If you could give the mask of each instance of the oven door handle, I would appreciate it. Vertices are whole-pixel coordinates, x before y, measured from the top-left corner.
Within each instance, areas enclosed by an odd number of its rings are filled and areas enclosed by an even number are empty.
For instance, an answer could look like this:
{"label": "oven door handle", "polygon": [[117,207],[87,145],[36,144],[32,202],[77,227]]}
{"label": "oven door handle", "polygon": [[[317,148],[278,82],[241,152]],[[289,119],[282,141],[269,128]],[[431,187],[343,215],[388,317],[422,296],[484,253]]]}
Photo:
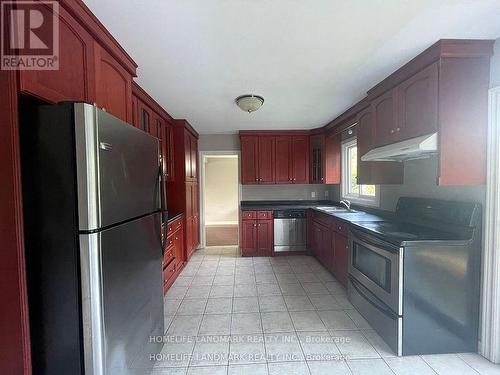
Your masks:
{"label": "oven door handle", "polygon": [[353,242],[357,242],[378,253],[381,255],[385,255],[382,253],[389,253],[393,256],[399,254],[399,247],[395,246],[392,247],[386,243],[382,241],[376,241],[376,239],[369,239],[359,231],[355,229],[349,228],[351,233]]}
{"label": "oven door handle", "polygon": [[353,287],[362,297],[374,307],[385,315],[393,319],[398,317],[398,315],[390,309],[376,299],[371,298],[360,288],[362,284],[358,282],[353,276],[349,275],[349,278]]}

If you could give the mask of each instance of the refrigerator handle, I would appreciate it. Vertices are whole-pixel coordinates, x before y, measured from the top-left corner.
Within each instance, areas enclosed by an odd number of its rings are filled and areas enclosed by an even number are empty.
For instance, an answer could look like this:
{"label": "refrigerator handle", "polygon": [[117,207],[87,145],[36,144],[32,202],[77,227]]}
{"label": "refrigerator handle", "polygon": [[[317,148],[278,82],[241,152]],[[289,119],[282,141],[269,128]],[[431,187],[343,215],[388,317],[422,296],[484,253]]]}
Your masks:
{"label": "refrigerator handle", "polygon": [[163,159],[160,155],[159,176],[159,183],[160,187],[159,191],[160,195],[160,200],[161,222],[161,228],[160,232],[161,238],[162,253],[164,253],[167,239],[166,230],[167,223],[168,217],[167,219],[166,198],[166,192],[165,183],[166,183],[163,172]]}

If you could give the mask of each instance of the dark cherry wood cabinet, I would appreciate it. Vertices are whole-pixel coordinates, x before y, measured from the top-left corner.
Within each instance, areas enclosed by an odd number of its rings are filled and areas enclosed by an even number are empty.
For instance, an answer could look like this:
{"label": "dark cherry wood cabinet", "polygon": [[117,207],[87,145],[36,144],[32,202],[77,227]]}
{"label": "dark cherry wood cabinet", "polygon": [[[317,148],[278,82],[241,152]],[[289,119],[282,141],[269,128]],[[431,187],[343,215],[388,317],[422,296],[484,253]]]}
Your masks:
{"label": "dark cherry wood cabinet", "polygon": [[321,264],[335,276],[337,280],[345,286],[347,286],[349,244],[347,235],[348,231],[347,225],[342,222],[337,220],[330,216],[313,210],[309,210],[308,215],[308,249],[310,253],[318,259]]}
{"label": "dark cherry wood cabinet", "polygon": [[292,183],[293,173],[291,169],[291,165],[290,161],[292,160],[291,155],[292,150],[291,147],[291,137],[287,136],[277,136],[275,139],[275,180],[276,184],[287,184]]}
{"label": "dark cherry wood cabinet", "polygon": [[324,178],[322,182],[326,184],[341,184],[341,133],[334,133],[326,136],[324,144],[324,155],[323,159],[324,167]]}
{"label": "dark cherry wood cabinet", "polygon": [[343,284],[347,288],[348,266],[348,251],[349,253],[348,237],[335,232],[334,237],[334,244],[333,269],[333,273],[339,282]]}
{"label": "dark cherry wood cabinet", "polygon": [[311,135],[310,138],[310,183],[315,184],[321,184],[325,182],[326,166],[324,160],[325,140],[325,136],[323,132],[319,134]]}
{"label": "dark cherry wood cabinet", "polygon": [[277,136],[275,139],[276,144],[275,149],[275,184],[305,184],[309,182],[309,136]]}
{"label": "dark cherry wood cabinet", "polygon": [[174,171],[175,178],[168,180],[167,187],[167,206],[169,211],[176,212],[184,212],[185,231],[184,235],[185,251],[185,260],[188,260],[199,245],[200,238],[199,231],[199,193],[197,159],[198,147],[197,143],[198,139],[198,134],[186,120],[172,120],[173,144],[175,144]]}
{"label": "dark cherry wood cabinet", "polygon": [[291,136],[291,161],[290,163],[291,167],[291,176],[293,184],[307,184],[309,181],[309,136],[302,135],[300,136]]}
{"label": "dark cherry wood cabinet", "polygon": [[396,133],[397,125],[397,119],[396,90],[394,89],[388,92],[383,94],[372,101],[371,106],[373,126],[373,136],[371,144],[373,147],[377,147],[392,143],[396,140],[394,134]]}
{"label": "dark cherry wood cabinet", "polygon": [[241,159],[241,184],[275,184],[275,137],[260,136],[254,135],[240,135]]}
{"label": "dark cherry wood cabinet", "polygon": [[242,184],[305,184],[309,182],[309,136],[307,131],[297,132],[280,132],[276,131],[266,132],[241,131],[240,134],[241,156],[241,180]]}
{"label": "dark cherry wood cabinet", "polygon": [[438,130],[438,63],[436,62],[406,80],[399,85],[396,90],[397,106],[398,107],[396,133],[396,140],[403,140],[439,131]]}
{"label": "dark cherry wood cabinet", "polygon": [[[403,163],[397,162],[370,162],[362,161],[361,157],[373,148],[374,126],[374,107],[370,106],[359,113],[357,119],[357,184],[402,184],[404,180],[404,167]],[[386,104],[392,100],[387,99]]]}
{"label": "dark cherry wood cabinet", "polygon": [[258,166],[257,162],[258,146],[258,136],[240,136],[241,162],[241,183],[246,185],[251,184],[258,184]]}
{"label": "dark cherry wood cabinet", "polygon": [[275,184],[275,137],[268,137],[260,136],[258,140],[258,152],[257,156],[258,172],[258,184]]}
{"label": "dark cherry wood cabinet", "polygon": [[271,211],[241,211],[241,218],[240,245],[242,256],[273,256],[274,252],[274,229]]}
{"label": "dark cherry wood cabinet", "polygon": [[171,286],[182,269],[184,265],[184,234],[183,215],[173,220],[168,222],[166,232],[166,244],[163,256],[163,290],[165,294],[170,286]]}
{"label": "dark cherry wood cabinet", "polygon": [[274,249],[274,242],[273,223],[273,219],[257,219],[257,251],[259,256],[272,256]]}
{"label": "dark cherry wood cabinet", "polygon": [[324,131],[319,134],[310,135],[310,183],[315,184],[340,184],[341,174],[341,134],[337,132],[331,132],[327,135]]}
{"label": "dark cherry wood cabinet", "polygon": [[95,81],[96,91],[95,102],[100,107],[119,118],[130,123],[132,122],[132,75],[108,52],[99,44],[95,43],[94,53],[95,65]]}
{"label": "dark cherry wood cabinet", "polygon": [[64,7],[60,7],[59,28],[60,47],[59,54],[59,69],[51,71],[45,70],[19,70],[19,82],[21,92],[41,98],[46,101],[56,103],[62,101],[82,101],[91,103],[95,101],[95,82],[94,77],[95,73],[94,60],[94,38],[75,18],[70,15]]}

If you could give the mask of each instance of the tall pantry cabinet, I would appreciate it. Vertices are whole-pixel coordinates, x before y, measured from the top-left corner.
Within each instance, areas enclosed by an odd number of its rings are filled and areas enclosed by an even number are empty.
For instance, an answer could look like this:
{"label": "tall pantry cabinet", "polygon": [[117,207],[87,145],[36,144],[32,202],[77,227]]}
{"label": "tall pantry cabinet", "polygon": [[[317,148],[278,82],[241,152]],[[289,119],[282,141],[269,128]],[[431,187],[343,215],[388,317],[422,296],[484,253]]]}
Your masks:
{"label": "tall pantry cabinet", "polygon": [[167,198],[167,207],[169,212],[174,213],[184,212],[184,226],[185,260],[187,261],[199,245],[200,240],[199,195],[198,170],[198,141],[199,135],[186,120],[172,120],[173,140],[176,151],[175,157],[173,163],[173,178],[168,179]]}

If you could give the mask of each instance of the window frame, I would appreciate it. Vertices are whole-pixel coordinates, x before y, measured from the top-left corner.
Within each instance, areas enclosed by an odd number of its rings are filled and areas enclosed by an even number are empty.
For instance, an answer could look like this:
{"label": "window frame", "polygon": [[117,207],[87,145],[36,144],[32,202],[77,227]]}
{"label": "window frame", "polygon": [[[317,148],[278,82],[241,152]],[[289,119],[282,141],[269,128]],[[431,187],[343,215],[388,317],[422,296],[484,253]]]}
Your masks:
{"label": "window frame", "polygon": [[365,206],[380,207],[380,189],[379,185],[375,185],[375,195],[371,196],[363,195],[359,193],[349,193],[350,185],[350,168],[348,154],[348,150],[354,146],[358,147],[357,146],[357,138],[353,137],[346,140],[341,143],[341,198],[346,199],[356,204],[364,205]]}

